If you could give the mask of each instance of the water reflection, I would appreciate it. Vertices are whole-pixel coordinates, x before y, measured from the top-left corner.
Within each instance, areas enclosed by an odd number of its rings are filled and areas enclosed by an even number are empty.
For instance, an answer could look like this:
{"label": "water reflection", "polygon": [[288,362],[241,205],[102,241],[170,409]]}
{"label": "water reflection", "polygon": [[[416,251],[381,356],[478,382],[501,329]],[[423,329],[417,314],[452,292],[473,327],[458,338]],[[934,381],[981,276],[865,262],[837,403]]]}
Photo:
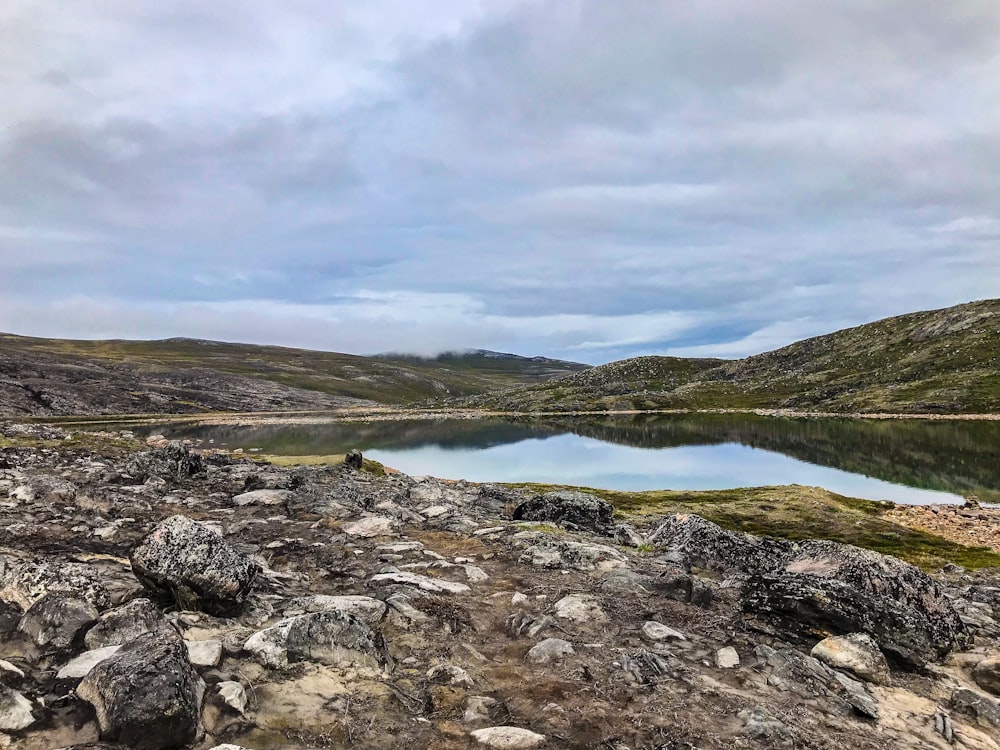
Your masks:
{"label": "water reflection", "polygon": [[173,437],[191,437],[230,447],[259,448],[264,452],[288,455],[320,455],[341,453],[358,446],[371,457],[409,473],[464,478],[479,481],[541,481],[621,489],[706,489],[795,483],[821,486],[852,496],[908,502],[956,501],[973,492],[985,501],[1000,502],[1000,422],[959,422],[912,420],[873,421],[869,420],[772,418],[748,415],[644,415],[633,418],[586,417],[553,419],[485,420],[430,420],[302,425],[152,427]]}

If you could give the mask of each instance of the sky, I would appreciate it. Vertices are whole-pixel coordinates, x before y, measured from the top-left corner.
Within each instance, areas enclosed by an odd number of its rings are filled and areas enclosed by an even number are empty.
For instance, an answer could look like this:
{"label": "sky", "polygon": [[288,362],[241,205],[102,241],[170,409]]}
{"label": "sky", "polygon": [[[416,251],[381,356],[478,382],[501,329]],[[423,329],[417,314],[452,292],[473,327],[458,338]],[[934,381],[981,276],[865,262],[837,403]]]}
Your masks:
{"label": "sky", "polygon": [[457,0],[334,2],[327,0],[172,0],[167,4],[119,0],[3,0],[0,14],[0,331],[72,338],[206,338],[369,354],[388,351],[423,353],[480,348],[598,363],[643,354],[740,357],[881,317],[1000,296],[1000,8],[996,0],[698,0]]}

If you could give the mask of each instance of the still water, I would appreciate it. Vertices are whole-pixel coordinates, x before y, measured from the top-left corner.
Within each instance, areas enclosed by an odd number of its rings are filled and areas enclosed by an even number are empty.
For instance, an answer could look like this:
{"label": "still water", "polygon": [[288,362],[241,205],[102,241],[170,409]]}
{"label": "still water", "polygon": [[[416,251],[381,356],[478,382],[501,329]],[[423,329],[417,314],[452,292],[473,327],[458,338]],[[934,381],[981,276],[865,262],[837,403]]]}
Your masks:
{"label": "still water", "polygon": [[368,457],[410,474],[483,481],[542,482],[627,490],[672,489],[698,490],[786,484],[816,485],[848,496],[908,503],[961,502],[965,495],[976,494],[983,502],[1000,502],[1000,422],[962,422],[911,420],[888,421],[759,417],[750,415],[643,415],[635,417],[589,417],[512,420],[429,420],[240,426],[224,425],[158,425],[144,430],[176,438],[192,438],[217,447],[255,449],[270,455],[331,455],[359,447]]}

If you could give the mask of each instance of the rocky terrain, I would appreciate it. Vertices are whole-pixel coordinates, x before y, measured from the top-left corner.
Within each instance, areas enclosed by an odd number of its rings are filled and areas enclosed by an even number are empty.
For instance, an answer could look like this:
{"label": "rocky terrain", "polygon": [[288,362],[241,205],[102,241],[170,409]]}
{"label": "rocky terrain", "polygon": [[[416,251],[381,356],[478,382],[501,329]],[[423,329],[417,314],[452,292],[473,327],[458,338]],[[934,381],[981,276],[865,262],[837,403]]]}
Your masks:
{"label": "rocky terrain", "polygon": [[553,381],[514,389],[505,393],[474,396],[464,402],[477,406],[522,412],[649,409],[772,408],[848,413],[1000,413],[1000,300],[985,300],[944,309],[903,315],[801,341],[780,349],[734,361],[661,357],[640,357],[611,363]]}
{"label": "rocky terrain", "polygon": [[832,541],[787,541],[729,531],[691,514],[622,515],[596,496],[567,492],[543,493],[385,473],[354,452],[337,466],[287,469],[224,455],[195,453],[177,442],[144,446],[127,434],[70,436],[55,428],[8,425],[3,431],[26,444],[0,450],[0,674],[0,748],[377,748],[598,748],[610,750],[690,750],[694,748],[1000,748],[1000,592],[994,568],[968,572],[952,565],[932,575],[895,558]]}
{"label": "rocky terrain", "polygon": [[159,414],[215,412],[263,412],[337,409],[344,407],[406,404],[436,398],[470,395],[534,383],[585,369],[585,365],[542,358],[529,358],[480,351],[428,359],[394,356],[369,357],[268,346],[260,346],[180,339],[157,341],[77,341],[33,338],[0,334],[0,416]]}

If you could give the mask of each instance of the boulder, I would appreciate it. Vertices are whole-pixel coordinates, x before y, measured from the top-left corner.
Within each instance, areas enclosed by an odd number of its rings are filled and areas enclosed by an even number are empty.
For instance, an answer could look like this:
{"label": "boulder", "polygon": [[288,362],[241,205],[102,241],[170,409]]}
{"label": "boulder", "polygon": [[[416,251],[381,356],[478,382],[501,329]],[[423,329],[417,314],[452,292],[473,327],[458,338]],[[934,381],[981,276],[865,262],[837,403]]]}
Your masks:
{"label": "boulder", "polygon": [[17,732],[29,728],[36,721],[32,712],[33,708],[32,703],[19,692],[10,688],[0,685],[0,731]]}
{"label": "boulder", "polygon": [[982,688],[995,695],[1000,695],[1000,656],[994,655],[978,662],[973,669],[972,674],[975,681]]}
{"label": "boulder", "polygon": [[174,516],[161,523],[140,542],[130,556],[134,574],[146,588],[161,596],[168,596],[183,609],[199,609],[208,613],[222,616],[234,614],[242,607],[261,569],[260,565],[248,556],[238,551],[216,532],[183,516]]}
{"label": "boulder", "polygon": [[77,487],[72,483],[60,477],[48,475],[35,475],[27,479],[25,483],[10,490],[8,494],[12,499],[27,503],[42,502],[51,503],[60,502],[64,503],[73,501],[77,493]]}
{"label": "boulder", "polygon": [[138,483],[142,483],[153,477],[182,481],[205,473],[205,465],[201,455],[190,452],[188,448],[179,441],[174,441],[164,447],[132,455],[125,464],[124,472]]}
{"label": "boulder", "polygon": [[101,739],[121,743],[137,750],[157,750],[182,747],[196,742],[202,734],[200,715],[205,686],[189,662],[185,643],[176,632],[144,633],[92,669],[76,689],[77,695],[94,707],[100,728]]}
{"label": "boulder", "polygon": [[4,638],[16,630],[18,624],[23,613],[22,609],[15,603],[0,600],[0,638]]}
{"label": "boulder", "polygon": [[513,536],[515,543],[522,545],[529,544],[518,560],[519,563],[545,568],[571,569],[587,572],[594,571],[600,566],[614,567],[624,565],[628,559],[623,553],[613,547],[606,545],[585,543],[556,538],[540,532],[522,532]]}
{"label": "boulder", "polygon": [[690,564],[703,568],[724,572],[759,573],[773,570],[790,553],[792,546],[788,541],[757,537],[744,533],[727,530],[699,516],[690,514],[678,514],[665,519],[649,537],[649,542],[675,553]]}
{"label": "boulder", "polygon": [[831,667],[849,672],[861,679],[879,685],[890,685],[891,677],[888,662],[875,641],[866,633],[854,633],[846,635],[829,637],[816,644],[811,651],[811,655]]}
{"label": "boulder", "polygon": [[561,598],[554,606],[554,613],[557,618],[567,619],[579,623],[603,623],[607,621],[607,617],[596,598],[585,594],[574,594]]}
{"label": "boulder", "polygon": [[223,653],[223,644],[221,640],[213,639],[190,641],[185,641],[188,651],[188,656],[192,665],[196,667],[214,667],[219,665],[221,661]]}
{"label": "boulder", "polygon": [[0,556],[0,600],[15,603],[24,611],[44,595],[50,593],[59,593],[85,600],[99,609],[107,607],[110,602],[110,597],[98,572],[93,568],[83,564],[60,561],[52,562],[45,560],[16,560]]}
{"label": "boulder", "polygon": [[360,470],[363,465],[363,455],[361,451],[357,449],[352,449],[346,454],[343,462],[345,467],[355,470]]}
{"label": "boulder", "polygon": [[372,625],[379,623],[386,614],[387,606],[385,602],[371,597],[361,596],[345,596],[309,595],[293,599],[285,605],[283,612],[286,617],[325,611],[341,611],[355,616]]}
{"label": "boulder", "polygon": [[350,523],[343,524],[341,530],[348,536],[367,539],[384,536],[392,536],[396,534],[399,528],[399,523],[396,519],[385,516],[369,516]]}
{"label": "boulder", "polygon": [[919,669],[929,660],[940,658],[957,646],[966,644],[968,640],[966,629],[948,599],[927,575],[914,566],[892,557],[844,544],[814,540],[801,543],[777,571],[749,576],[742,588],[742,604],[744,611],[774,623],[791,633],[798,635],[868,633],[888,657],[906,668]]}
{"label": "boulder", "polygon": [[64,650],[82,642],[84,633],[98,618],[98,610],[85,600],[72,598],[59,593],[50,593],[37,600],[23,615],[18,626],[18,630],[28,635],[39,647],[55,650]]}
{"label": "boulder", "polygon": [[465,584],[402,571],[398,572],[378,574],[372,577],[370,582],[377,585],[384,584],[398,584],[412,586],[429,593],[463,594],[471,591],[470,587]]}
{"label": "boulder", "polygon": [[360,618],[342,611],[327,611],[286,619],[272,627],[254,634],[244,645],[244,650],[252,654],[265,666],[280,668],[295,662],[308,661],[337,667],[354,666],[382,669],[389,661],[384,639],[379,631],[372,628]]}
{"label": "boulder", "polygon": [[533,497],[518,504],[511,513],[514,520],[551,522],[570,529],[609,535],[613,534],[613,505],[595,496],[581,492],[565,491],[556,491]]}
{"label": "boulder", "polygon": [[529,650],[526,656],[527,660],[532,663],[542,665],[548,664],[560,661],[566,656],[574,654],[575,652],[571,643],[562,639],[556,638],[547,638],[537,644]]}
{"label": "boulder", "polygon": [[258,489],[240,494],[233,497],[233,504],[240,507],[245,506],[283,506],[295,495],[292,491],[281,489]]}
{"label": "boulder", "polygon": [[85,644],[90,650],[109,646],[122,645],[130,642],[143,633],[164,630],[173,630],[173,626],[165,619],[157,606],[147,598],[138,598],[103,614],[95,625],[86,633]]}
{"label": "boulder", "polygon": [[972,718],[982,727],[992,730],[1000,729],[1000,702],[994,697],[965,688],[959,688],[953,691],[951,698],[951,707],[956,711]]}
{"label": "boulder", "polygon": [[539,746],[546,742],[546,736],[522,728],[510,726],[496,726],[473,731],[471,735],[479,745],[500,750],[528,750]]}
{"label": "boulder", "polygon": [[740,665],[740,658],[738,653],[735,648],[728,646],[717,650],[714,658],[715,666],[720,669],[734,669]]}

